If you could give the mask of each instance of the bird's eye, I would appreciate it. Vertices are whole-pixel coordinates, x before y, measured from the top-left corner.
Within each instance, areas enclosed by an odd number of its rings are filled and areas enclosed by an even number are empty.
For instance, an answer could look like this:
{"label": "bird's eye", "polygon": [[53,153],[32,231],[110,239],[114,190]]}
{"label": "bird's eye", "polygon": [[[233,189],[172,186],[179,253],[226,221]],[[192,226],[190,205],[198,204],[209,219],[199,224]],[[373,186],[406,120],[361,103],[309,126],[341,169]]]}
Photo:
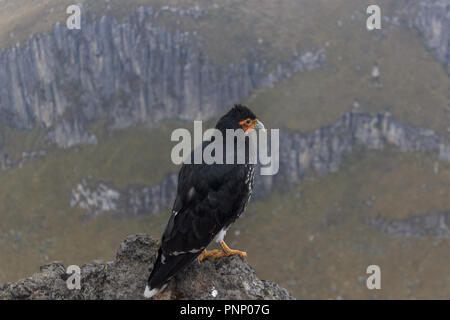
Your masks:
{"label": "bird's eye", "polygon": [[246,121],[246,124],[250,124],[251,122],[250,118],[249,120],[248,118]]}

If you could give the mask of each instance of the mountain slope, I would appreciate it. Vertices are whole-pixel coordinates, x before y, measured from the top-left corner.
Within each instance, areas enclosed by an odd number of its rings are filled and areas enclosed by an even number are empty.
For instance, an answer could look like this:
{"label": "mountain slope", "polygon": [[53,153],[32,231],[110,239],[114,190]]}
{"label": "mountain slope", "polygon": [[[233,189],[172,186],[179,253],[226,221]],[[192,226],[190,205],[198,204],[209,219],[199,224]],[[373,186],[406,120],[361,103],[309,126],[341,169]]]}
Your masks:
{"label": "mountain slope", "polygon": [[[438,278],[448,263],[448,239],[437,232],[414,238],[384,233],[385,226],[394,223],[407,224],[416,217],[445,217],[450,208],[448,166],[450,109],[449,82],[444,46],[449,33],[435,32],[432,26],[448,21],[438,11],[444,1],[378,1],[383,11],[383,29],[372,33],[365,30],[366,8],[370,1],[351,0],[321,1],[268,0],[232,1],[154,1],[146,0],[118,1],[83,1],[83,30],[72,33],[64,29],[66,1],[0,0],[0,114],[0,218],[0,257],[0,282],[16,280],[34,272],[38,266],[56,259],[72,264],[81,264],[97,258],[111,259],[121,237],[136,233],[161,234],[174,190],[170,187],[177,169],[170,161],[170,134],[177,126],[191,128],[193,119],[203,118],[209,127],[233,102],[247,102],[269,128],[280,128],[286,143],[284,157],[285,169],[266,185],[270,194],[249,205],[249,212],[229,233],[232,242],[250,253],[249,259],[258,272],[289,287],[297,297],[344,298],[352,297],[448,297],[448,277]],[[114,203],[118,210],[89,211],[71,203],[79,185],[83,192],[103,206],[102,190],[127,196]],[[389,291],[378,293],[368,292],[363,281],[365,266],[378,262],[386,272]],[[381,70],[380,85],[374,83],[371,74],[375,62]],[[393,133],[382,128],[385,121],[393,125]],[[276,258],[282,268],[266,263]],[[159,201],[145,201],[148,193]],[[286,243],[298,243],[286,252]]]}

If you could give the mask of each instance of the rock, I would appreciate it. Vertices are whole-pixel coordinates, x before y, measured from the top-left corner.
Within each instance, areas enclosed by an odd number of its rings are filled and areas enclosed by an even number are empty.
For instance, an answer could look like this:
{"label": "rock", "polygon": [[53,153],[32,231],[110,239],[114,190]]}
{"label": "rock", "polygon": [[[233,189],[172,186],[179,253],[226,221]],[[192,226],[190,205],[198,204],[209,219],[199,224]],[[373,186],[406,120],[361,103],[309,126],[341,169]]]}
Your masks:
{"label": "rock", "polygon": [[178,175],[173,173],[167,175],[165,179],[159,184],[152,186],[147,186],[133,185],[124,190],[117,190],[109,186],[103,182],[95,182],[90,180],[82,179],[82,181],[72,188],[71,197],[69,203],[71,207],[78,207],[84,210],[86,217],[93,217],[106,212],[110,212],[121,215],[133,215],[154,214],[159,213],[172,205],[176,195]]}
{"label": "rock", "polygon": [[387,235],[392,236],[416,237],[416,238],[429,236],[438,237],[444,237],[450,234],[450,212],[444,212],[446,213],[429,214],[425,214],[414,216],[399,220],[391,220],[380,218],[369,218],[365,219],[365,223],[376,228],[377,228]]}
{"label": "rock", "polygon": [[[255,171],[257,175],[252,199],[260,199],[275,189],[295,184],[302,181],[307,172],[312,169],[320,174],[324,174],[337,171],[341,166],[345,153],[360,147],[370,150],[381,150],[388,145],[395,146],[402,151],[423,152],[435,152],[440,161],[450,162],[450,146],[446,140],[430,130],[401,123],[393,119],[388,113],[372,115],[360,112],[348,112],[333,124],[310,132],[303,133],[280,130],[279,171],[275,176],[265,176],[259,175],[259,166]],[[121,199],[112,199],[118,215],[129,215],[156,214],[170,207],[174,200],[176,195],[178,175],[174,173],[169,173],[160,184],[149,186],[132,186],[125,190],[118,190]],[[78,206],[85,210],[88,217],[102,211],[103,203],[111,200],[104,196],[99,196],[103,183],[99,183],[96,190],[91,191],[85,187],[85,198],[80,196],[80,185],[74,186],[70,206]],[[105,186],[105,191],[112,188]]]}
{"label": "rock", "polygon": [[403,10],[410,26],[416,28],[421,34],[426,44],[435,54],[438,60],[450,71],[450,4],[449,0],[423,0],[407,2],[406,6]]}
{"label": "rock", "polygon": [[421,31],[429,47],[434,50],[438,59],[450,70],[450,2],[447,0],[434,0],[430,1],[421,1],[421,10],[414,22],[415,26]]}
{"label": "rock", "polygon": [[10,159],[7,153],[3,153],[2,146],[0,142],[0,169],[4,170],[7,169],[14,167],[20,167],[25,161],[30,160],[37,159],[46,156],[47,152],[45,150],[41,150],[23,151],[18,159],[14,161]]}
{"label": "rock", "polygon": [[[0,300],[19,299],[62,299],[66,300],[127,299],[143,299],[143,294],[147,279],[156,257],[158,242],[146,235],[133,235],[127,237],[118,250],[115,261],[104,263],[94,261],[81,267],[81,290],[69,290],[65,282],[69,276],[64,265],[60,262],[55,262],[41,267],[41,271],[30,277],[14,283],[0,285]],[[185,271],[178,274],[169,284],[165,291],[155,298],[158,299],[294,299],[286,290],[272,282],[259,279],[252,268],[241,257],[218,258],[214,263],[208,260],[201,263],[193,262]]]}
{"label": "rock", "polygon": [[95,190],[91,190],[88,185],[84,178],[83,181],[76,186],[72,191],[70,202],[70,206],[73,207],[78,206],[83,209],[87,210],[89,216],[96,216],[103,212],[117,210],[117,202],[120,197],[120,193],[114,189],[110,188],[103,183],[99,183]]}
{"label": "rock", "polygon": [[110,16],[92,17],[87,13],[83,18],[81,30],[68,30],[64,24],[56,24],[50,33],[35,35],[23,46],[9,48],[0,52],[0,76],[0,123],[19,129],[32,128],[39,125],[49,129],[48,139],[61,147],[66,148],[79,143],[97,143],[97,137],[87,134],[88,122],[106,118],[109,128],[124,128],[137,123],[156,123],[162,119],[175,118],[186,120],[204,120],[220,114],[238,101],[250,96],[255,89],[272,85],[276,82],[288,78],[296,71],[305,71],[320,67],[326,62],[324,50],[310,51],[294,55],[291,60],[279,65],[275,71],[269,72],[269,63],[255,53],[249,52],[246,58],[226,66],[219,65],[206,55],[200,36],[181,30],[170,30],[163,26],[154,24],[157,15],[165,11],[183,16],[199,17],[208,13],[200,8],[180,9],[169,7],[156,13],[151,7],[135,9],[120,23]]}
{"label": "rock", "polygon": [[[381,150],[390,144],[402,151],[425,152],[436,152],[439,160],[450,162],[450,147],[447,141],[432,131],[398,122],[388,114],[378,114],[374,115],[357,112],[348,112],[333,124],[307,133],[280,131],[279,172],[273,176],[255,176],[255,186],[253,199],[260,199],[274,188],[278,188],[288,185],[292,185],[301,181],[309,170],[313,170],[320,174],[324,174],[337,171],[343,162],[344,154],[360,147],[370,150]],[[255,173],[260,173],[257,167]]]}
{"label": "rock", "polygon": [[54,128],[48,133],[46,137],[48,141],[55,143],[62,148],[68,148],[74,145],[83,143],[92,144],[97,144],[97,139],[95,135],[89,135],[87,132],[86,123],[75,117],[69,120],[68,119],[64,119],[60,122],[56,124]]}

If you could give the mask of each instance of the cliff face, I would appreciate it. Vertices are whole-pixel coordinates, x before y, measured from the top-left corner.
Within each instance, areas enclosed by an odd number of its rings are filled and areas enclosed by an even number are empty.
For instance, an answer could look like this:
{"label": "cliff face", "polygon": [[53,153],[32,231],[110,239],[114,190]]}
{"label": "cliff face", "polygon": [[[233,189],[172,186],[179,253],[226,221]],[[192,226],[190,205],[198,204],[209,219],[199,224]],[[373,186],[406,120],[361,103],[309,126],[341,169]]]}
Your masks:
{"label": "cliff face", "polygon": [[337,171],[341,165],[343,156],[346,152],[350,152],[355,148],[360,147],[372,150],[380,150],[389,145],[397,147],[402,151],[436,152],[440,160],[450,162],[450,147],[446,141],[430,130],[415,127],[397,122],[388,114],[371,115],[357,112],[349,112],[335,123],[309,133],[280,133],[280,170],[278,174],[273,176],[264,176],[258,177],[257,187],[260,192],[256,196],[260,196],[269,191],[276,184],[291,184],[300,181],[308,170],[312,169],[321,174]]}
{"label": "cliff face", "polygon": [[152,9],[141,7],[133,12],[124,22],[119,24],[112,18],[105,16],[100,19],[85,18],[81,30],[68,30],[65,25],[55,25],[51,33],[34,36],[26,45],[14,47],[0,53],[0,89],[0,123],[11,125],[16,128],[29,128],[39,124],[48,127],[55,126],[48,137],[62,147],[67,147],[81,142],[96,143],[96,138],[86,134],[86,122],[106,117],[111,127],[125,127],[138,122],[155,122],[164,118],[207,119],[246,97],[256,88],[272,85],[276,81],[290,76],[293,72],[321,67],[325,58],[323,51],[307,52],[302,55],[293,54],[292,61],[279,66],[269,73],[267,62],[259,58],[257,53],[251,54],[241,62],[223,67],[215,65],[202,51],[200,40],[196,34],[177,30],[171,31],[164,27],[151,24],[158,13]]}
{"label": "cliff face", "polygon": [[[41,267],[41,272],[35,274],[31,277],[15,283],[0,285],[0,300],[9,299],[52,299],[78,300],[143,299],[143,294],[147,279],[156,257],[158,242],[145,235],[128,236],[118,250],[115,261],[105,263],[97,262],[92,262],[81,267],[81,290],[69,290],[66,283],[67,278],[66,269],[62,263],[56,262]],[[153,299],[200,299],[204,300],[221,299],[271,299],[284,300],[293,298],[287,291],[272,282],[258,279],[253,269],[240,257],[220,258],[215,262],[205,261],[201,263],[194,262],[183,272],[170,281],[165,291]]]}
{"label": "cliff face", "polygon": [[[161,12],[148,7],[141,7],[133,11],[121,24],[107,15],[99,19],[87,16],[83,21],[81,30],[68,30],[65,25],[56,24],[49,34],[35,35],[24,46],[16,46],[0,52],[0,124],[5,124],[21,129],[40,125],[51,128],[47,138],[61,147],[68,147],[80,143],[97,143],[96,137],[87,133],[88,121],[106,118],[110,127],[125,127],[138,122],[156,122],[165,118],[208,119],[221,113],[223,109],[249,96],[255,89],[272,85],[278,81],[289,77],[295,72],[309,70],[323,66],[325,62],[325,55],[322,50],[306,51],[302,54],[292,53],[292,59],[271,69],[255,49],[242,61],[226,66],[218,66],[206,56],[202,47],[202,39],[194,32],[174,30],[153,23]],[[414,1],[403,10],[409,18],[409,24],[420,30],[428,46],[435,51],[438,59],[448,68],[450,61],[449,45],[450,33],[450,7],[448,0]],[[208,13],[200,8],[185,10],[167,7],[171,14],[198,20]]]}
{"label": "cliff face", "polygon": [[[326,60],[323,50],[304,52],[301,56],[293,52],[291,61],[278,65],[271,73],[267,61],[259,57],[258,51],[253,49],[243,61],[225,66],[217,66],[204,53],[200,39],[195,32],[171,31],[166,27],[155,25],[154,21],[160,12],[148,7],[135,9],[122,24],[107,16],[97,19],[87,17],[83,21],[81,30],[68,30],[65,25],[55,25],[51,33],[34,36],[24,46],[16,46],[0,52],[0,124],[7,124],[17,128],[28,128],[38,125],[54,127],[48,137],[62,147],[67,147],[81,142],[96,143],[96,139],[86,133],[87,121],[106,117],[112,127],[125,127],[137,122],[155,122],[164,118],[207,119],[218,114],[225,108],[249,96],[254,89],[271,85],[297,71],[308,70],[322,66]],[[450,66],[450,5],[448,0],[412,1],[404,10],[410,25],[420,30],[427,45],[436,52],[437,57],[446,67]],[[208,13],[200,8],[189,10],[166,8],[173,14],[197,20]]]}
{"label": "cliff face", "polygon": [[172,205],[176,195],[178,175],[174,173],[168,175],[161,183],[153,186],[132,186],[124,190],[117,190],[102,182],[98,183],[94,183],[94,187],[89,187],[86,180],[82,181],[76,186],[72,190],[70,201],[70,207],[79,207],[85,210],[87,216],[91,217],[106,212],[112,211],[124,215],[139,215],[151,213],[158,213],[168,208]]}
{"label": "cliff face", "polygon": [[417,15],[411,15],[414,19],[411,19],[410,24],[417,28],[421,33],[427,45],[436,53],[436,57],[445,65],[449,71],[450,69],[450,2],[447,0],[429,0],[425,1],[420,1],[412,5],[413,10],[418,12]]}
{"label": "cliff face", "polygon": [[392,221],[381,218],[376,218],[366,219],[366,224],[376,227],[389,236],[398,236],[421,237],[427,236],[430,237],[444,237],[450,234],[450,212],[441,213],[427,214],[410,217],[402,220],[396,220]]}
{"label": "cliff face", "polygon": [[[308,133],[291,132],[280,130],[279,171],[276,175],[270,176],[256,175],[255,180],[255,190],[253,198],[259,199],[271,191],[300,182],[309,170],[313,170],[321,174],[337,171],[342,163],[344,154],[358,148],[364,148],[370,150],[381,150],[390,144],[403,151],[428,152],[434,152],[441,161],[450,162],[450,147],[445,140],[437,135],[431,130],[419,128],[397,122],[388,114],[380,114],[373,116],[365,113],[351,112],[346,114],[334,124]],[[78,206],[86,210],[86,214],[90,216],[107,211],[112,211],[122,215],[135,215],[153,213],[158,213],[171,206],[176,195],[177,173],[171,173],[161,183],[150,187],[138,186],[131,187],[126,190],[116,190],[102,183],[98,183],[94,189],[88,187],[85,181],[73,188],[70,203],[71,207]],[[260,173],[257,167],[256,174]]]}
{"label": "cliff face", "polygon": [[[69,147],[82,142],[96,144],[98,138],[87,133],[88,121],[105,118],[111,128],[125,127],[138,122],[156,122],[164,118],[205,119],[215,117],[235,102],[247,97],[257,88],[270,86],[296,72],[314,69],[325,65],[325,55],[322,50],[305,52],[301,55],[293,53],[292,59],[272,70],[255,50],[241,62],[219,67],[204,54],[201,41],[195,32],[171,31],[166,27],[155,25],[154,21],[161,12],[148,8],[139,7],[122,24],[107,16],[97,19],[88,17],[83,21],[81,30],[68,30],[64,25],[55,25],[51,33],[34,36],[27,44],[0,51],[0,90],[0,124],[7,124],[19,129],[42,125],[49,128],[48,139],[61,147]],[[334,124],[309,133],[280,132],[280,172],[274,176],[261,176],[256,178],[255,197],[260,198],[277,186],[299,182],[309,168],[322,174],[339,169],[344,153],[360,146],[370,149],[382,149],[388,142],[406,151],[437,151],[441,160],[450,161],[450,147],[430,131],[401,124],[388,116],[348,113]],[[107,211],[136,215],[159,212],[172,205],[176,191],[177,175],[172,173],[156,186],[132,186],[124,190],[117,190],[101,182],[91,189],[82,181],[71,189],[70,205],[82,207],[91,216]],[[411,19],[409,24],[420,30],[429,47],[436,51],[437,56],[445,65],[449,66],[449,0],[413,1],[403,10]],[[169,7],[164,9],[180,17],[199,19],[208,13],[199,7],[189,11]],[[5,168],[16,165],[3,154],[0,144],[0,167]],[[36,151],[38,156],[46,155]]]}

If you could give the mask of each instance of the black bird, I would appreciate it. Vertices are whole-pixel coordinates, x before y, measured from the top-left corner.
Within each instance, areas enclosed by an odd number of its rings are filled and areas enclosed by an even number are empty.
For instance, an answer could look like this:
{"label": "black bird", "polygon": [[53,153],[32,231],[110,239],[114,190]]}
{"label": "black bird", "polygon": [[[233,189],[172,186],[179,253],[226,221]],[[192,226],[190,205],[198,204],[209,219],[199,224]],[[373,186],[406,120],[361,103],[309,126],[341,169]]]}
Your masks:
{"label": "black bird", "polygon": [[[256,117],[248,107],[241,105],[236,105],[219,120],[215,128],[223,134],[223,142],[224,158],[226,151],[226,129],[232,129],[236,130],[241,129],[246,133],[245,144],[246,155],[244,163],[235,161],[231,164],[223,160],[225,164],[213,163],[190,164],[184,163],[179,171],[177,194],[173,207],[172,213],[164,232],[156,261],[151,272],[145,291],[144,296],[149,298],[162,291],[173,276],[197,258],[199,262],[208,257],[217,258],[236,254],[246,258],[246,252],[230,249],[223,240],[228,228],[244,211],[252,192],[254,173],[254,166],[249,159],[249,139],[247,134],[254,130],[264,129],[264,125]],[[214,238],[220,244],[222,250],[214,250],[207,252],[206,247]],[[203,150],[212,141],[205,141],[202,145]],[[237,140],[233,138],[234,150],[237,151]],[[233,152],[235,160],[237,152]]]}

